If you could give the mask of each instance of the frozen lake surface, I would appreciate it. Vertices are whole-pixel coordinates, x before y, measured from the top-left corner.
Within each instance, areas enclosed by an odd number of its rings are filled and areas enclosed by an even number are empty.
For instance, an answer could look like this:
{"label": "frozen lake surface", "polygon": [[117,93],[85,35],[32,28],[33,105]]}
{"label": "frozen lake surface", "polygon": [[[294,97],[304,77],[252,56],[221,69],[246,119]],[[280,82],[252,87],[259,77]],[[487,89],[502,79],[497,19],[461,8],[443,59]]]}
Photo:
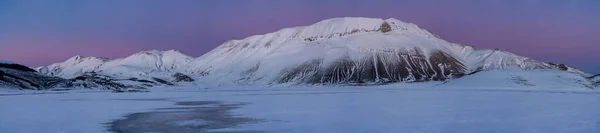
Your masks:
{"label": "frozen lake surface", "polygon": [[156,89],[152,92],[144,93],[76,92],[38,94],[24,93],[10,93],[0,94],[0,133],[47,133],[146,132],[181,133],[196,132],[242,132],[329,133],[361,133],[365,132],[376,133],[403,132],[428,133],[594,133],[600,132],[600,94],[589,92],[552,91],[484,90],[392,89],[335,88],[276,88],[180,90]]}

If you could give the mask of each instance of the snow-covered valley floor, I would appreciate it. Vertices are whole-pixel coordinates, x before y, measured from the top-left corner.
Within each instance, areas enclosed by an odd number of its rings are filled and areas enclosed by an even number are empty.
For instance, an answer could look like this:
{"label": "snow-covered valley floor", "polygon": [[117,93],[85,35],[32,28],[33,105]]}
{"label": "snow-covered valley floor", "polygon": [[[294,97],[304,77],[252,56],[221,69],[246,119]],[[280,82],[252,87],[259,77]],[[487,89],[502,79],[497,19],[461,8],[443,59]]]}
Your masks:
{"label": "snow-covered valley floor", "polygon": [[25,93],[19,94],[15,92],[0,94],[0,133],[85,133],[108,132],[174,132],[178,133],[193,132],[264,132],[307,133],[313,132],[324,133],[397,133],[401,132],[430,133],[582,133],[600,133],[600,94],[591,92],[547,91],[501,91],[414,89],[402,89],[328,88],[282,88],[224,89],[203,89],[199,90],[181,89],[176,90],[156,89],[147,93],[74,92],[38,94]]}

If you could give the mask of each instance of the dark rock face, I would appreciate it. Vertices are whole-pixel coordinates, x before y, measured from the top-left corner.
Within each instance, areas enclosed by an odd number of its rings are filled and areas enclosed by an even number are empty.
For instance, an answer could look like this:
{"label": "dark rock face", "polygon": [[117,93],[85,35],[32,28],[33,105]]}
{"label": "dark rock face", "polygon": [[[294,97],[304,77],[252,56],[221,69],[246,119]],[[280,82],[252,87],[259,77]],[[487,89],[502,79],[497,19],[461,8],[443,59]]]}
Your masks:
{"label": "dark rock face", "polygon": [[33,70],[18,64],[8,65],[0,66],[0,86],[22,89],[39,90],[57,87],[65,85],[65,79],[60,78],[56,77],[48,76],[41,74]]}
{"label": "dark rock face", "polygon": [[387,22],[384,22],[380,27],[378,30],[385,33],[388,32],[389,32],[393,29],[392,28]]}
{"label": "dark rock face", "polygon": [[550,65],[553,67],[563,71],[567,71],[569,69],[568,66],[564,65],[566,64],[562,64],[548,63],[550,62],[546,63]]}
{"label": "dark rock face", "polygon": [[566,65],[562,64],[559,64],[558,67],[559,69],[565,71],[569,69]]}
{"label": "dark rock face", "polygon": [[12,69],[26,72],[36,72],[36,70],[34,70],[26,66],[21,65],[17,64],[1,64],[0,62],[0,68]]}
{"label": "dark rock face", "polygon": [[191,82],[196,81],[190,77],[189,76],[182,73],[177,73],[172,76],[175,78],[175,82]]}
{"label": "dark rock face", "polygon": [[[125,91],[133,89],[145,89],[145,87],[150,87],[155,84],[157,84],[153,82],[149,83],[144,83],[139,81],[142,85],[141,86],[133,85],[126,85],[119,83],[120,79],[116,79],[108,76],[100,75],[93,73],[87,73],[72,79],[65,79],[57,77],[45,75],[38,72],[25,66],[20,65],[16,64],[0,64],[0,87],[6,87],[20,89],[35,90],[39,90],[54,89],[61,88],[61,90],[69,90],[69,88],[92,88],[112,90],[125,90]],[[136,81],[138,80],[130,80],[132,81]]]}
{"label": "dark rock face", "polygon": [[366,57],[357,61],[352,60],[347,57],[339,59],[333,63],[325,66],[322,59],[317,59],[303,63],[297,67],[288,69],[281,73],[281,77],[275,83],[296,83],[319,84],[341,84],[345,83],[358,84],[377,84],[399,82],[441,81],[464,76],[467,70],[466,66],[456,59],[446,53],[438,52],[431,55],[427,60],[425,56],[419,54],[415,55],[411,55],[400,53],[379,53]]}
{"label": "dark rock face", "polygon": [[151,79],[159,83],[161,83],[167,85],[174,85],[174,84],[170,82],[163,79],[158,78],[154,77]]}
{"label": "dark rock face", "polygon": [[[93,73],[86,73],[82,75],[72,79],[69,79],[69,82],[67,83],[67,87],[71,87],[92,88],[109,90],[122,91],[126,91],[143,90],[147,89],[144,87],[151,87],[155,85],[157,83],[151,82],[146,82],[145,80],[131,79],[117,79],[109,76],[101,75],[91,72]],[[141,83],[138,85],[126,85],[121,83],[117,83],[120,81],[133,81]]]}

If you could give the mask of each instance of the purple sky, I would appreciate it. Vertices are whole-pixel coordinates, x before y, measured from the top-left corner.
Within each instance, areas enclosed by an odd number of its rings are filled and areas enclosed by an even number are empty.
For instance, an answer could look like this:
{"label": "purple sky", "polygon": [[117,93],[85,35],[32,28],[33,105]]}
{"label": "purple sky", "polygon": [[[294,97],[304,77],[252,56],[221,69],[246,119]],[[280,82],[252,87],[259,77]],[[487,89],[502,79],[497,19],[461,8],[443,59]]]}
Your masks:
{"label": "purple sky", "polygon": [[161,50],[176,49],[193,56],[199,56],[228,40],[239,39],[252,35],[272,32],[282,28],[311,24],[327,18],[351,16],[382,18],[395,18],[408,22],[415,23],[439,35],[448,41],[466,44],[482,48],[497,48],[539,60],[567,64],[592,73],[600,73],[600,6],[600,1],[596,0],[488,0],[482,1],[462,0],[335,0],[148,0],[1,0],[0,4],[0,60],[7,60],[32,66],[47,65],[54,62],[61,62],[75,55],[108,57],[113,58],[124,57],[143,50],[157,49]]}

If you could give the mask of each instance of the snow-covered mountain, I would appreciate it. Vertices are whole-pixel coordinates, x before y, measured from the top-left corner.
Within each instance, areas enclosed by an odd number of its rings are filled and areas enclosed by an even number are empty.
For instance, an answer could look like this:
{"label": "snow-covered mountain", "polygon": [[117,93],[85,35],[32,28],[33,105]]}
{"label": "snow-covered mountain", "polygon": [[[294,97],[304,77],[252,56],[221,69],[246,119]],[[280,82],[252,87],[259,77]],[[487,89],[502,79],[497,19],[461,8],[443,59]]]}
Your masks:
{"label": "snow-covered mountain", "polygon": [[159,85],[167,84],[169,83],[164,83],[153,81],[142,80],[133,78],[122,79],[93,73],[84,73],[76,77],[67,79],[40,73],[35,70],[25,66],[6,61],[0,61],[0,88],[20,89],[35,90],[46,90],[50,89],[55,90],[69,90],[75,88],[79,88],[102,89],[118,91],[144,91],[148,87]]}
{"label": "snow-covered mountain", "polygon": [[174,74],[188,75],[204,84],[225,85],[229,84],[246,85],[299,84],[377,84],[399,82],[441,81],[460,77],[483,70],[496,69],[515,69],[519,70],[550,69],[561,70],[586,76],[590,75],[562,64],[545,63],[496,49],[477,49],[471,46],[447,42],[436,35],[414,24],[394,19],[356,18],[333,18],[310,25],[284,29],[271,33],[253,36],[240,40],[234,40],[228,41],[202,56],[197,58],[193,58],[174,50],[166,51],[144,51],[125,58],[112,60],[94,57],[74,57],[64,62],[37,68],[42,73],[68,78],[75,77],[87,72],[94,72],[100,74],[121,77],[132,77],[146,79],[157,77],[174,81]]}
{"label": "snow-covered mountain", "polygon": [[134,77],[138,78],[145,77],[168,77],[179,72],[185,72],[185,68],[187,68],[187,64],[193,60],[193,58],[180,52],[175,50],[163,51],[151,50],[153,51],[143,51],[124,58],[109,60],[105,58],[97,57],[88,57],[76,56],[71,58],[64,62],[36,68],[39,72],[54,76],[59,76],[65,78],[73,78],[89,72],[94,72],[100,74],[121,77]]}
{"label": "snow-covered mountain", "polygon": [[457,78],[472,72],[489,69],[522,69],[526,70],[539,69],[559,69],[584,74],[578,70],[562,65],[541,62],[504,51],[487,49],[477,49],[471,46],[464,45],[448,42],[414,24],[400,21],[396,19],[350,18],[335,18],[322,21],[312,25],[285,29],[276,32],[263,35],[252,36],[241,40],[233,40],[227,42],[192,62],[189,71],[197,76],[203,76],[203,80],[214,82],[218,81],[222,84],[234,83],[245,84],[274,84],[289,83],[293,84],[304,83],[310,84],[367,83],[414,82]]}
{"label": "snow-covered mountain", "polygon": [[36,68],[36,70],[42,73],[53,76],[57,76],[65,78],[73,78],[81,75],[87,72],[91,72],[97,69],[104,63],[108,60],[107,58],[95,57],[86,57],[80,56],[79,55],[71,58],[62,63],[56,63],[49,66],[42,67]]}

